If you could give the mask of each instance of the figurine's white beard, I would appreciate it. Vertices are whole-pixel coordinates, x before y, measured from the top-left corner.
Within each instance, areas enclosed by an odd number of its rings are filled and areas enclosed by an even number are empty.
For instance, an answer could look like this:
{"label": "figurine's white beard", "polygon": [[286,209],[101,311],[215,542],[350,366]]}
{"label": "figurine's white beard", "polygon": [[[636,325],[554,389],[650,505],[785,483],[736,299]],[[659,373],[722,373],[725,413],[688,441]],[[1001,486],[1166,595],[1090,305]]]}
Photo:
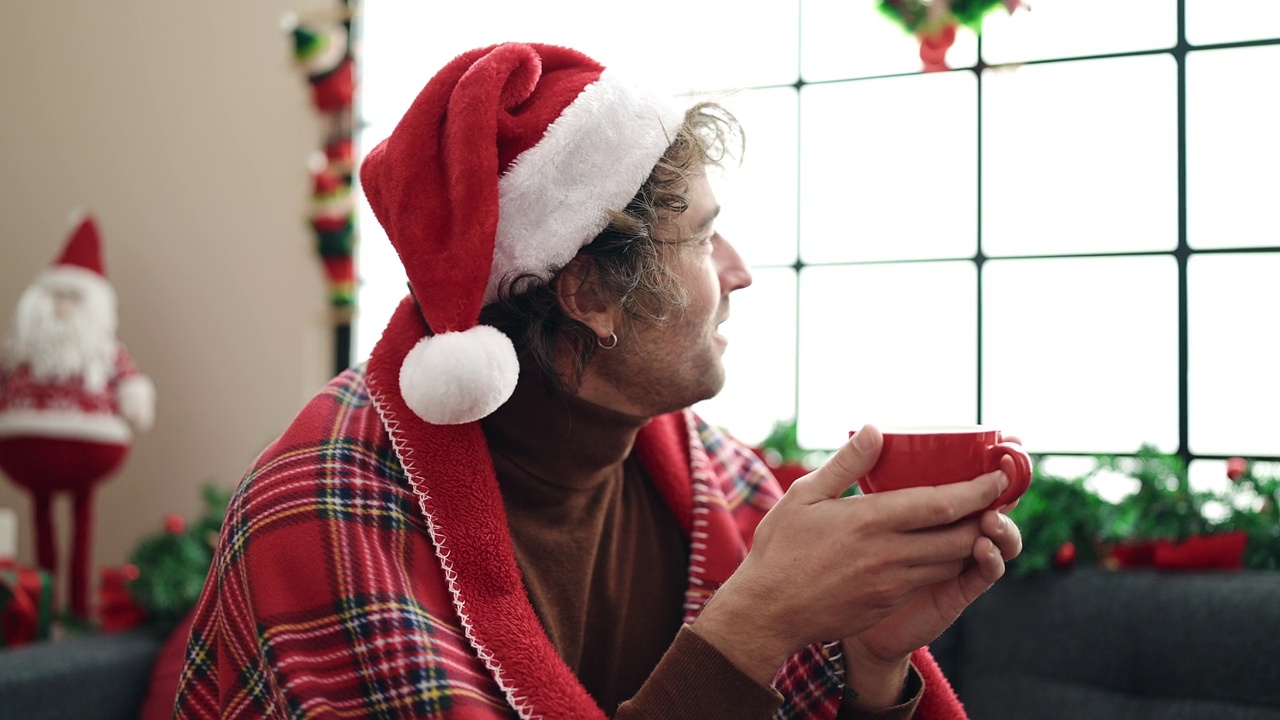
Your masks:
{"label": "figurine's white beard", "polygon": [[114,367],[118,346],[115,337],[115,302],[110,288],[79,288],[81,297],[78,307],[64,317],[57,316],[53,297],[47,288],[38,281],[25,291],[19,302],[16,315],[15,331],[9,342],[5,356],[6,365],[11,368],[25,364],[36,382],[65,382],[80,376],[87,392],[99,392],[105,389]]}

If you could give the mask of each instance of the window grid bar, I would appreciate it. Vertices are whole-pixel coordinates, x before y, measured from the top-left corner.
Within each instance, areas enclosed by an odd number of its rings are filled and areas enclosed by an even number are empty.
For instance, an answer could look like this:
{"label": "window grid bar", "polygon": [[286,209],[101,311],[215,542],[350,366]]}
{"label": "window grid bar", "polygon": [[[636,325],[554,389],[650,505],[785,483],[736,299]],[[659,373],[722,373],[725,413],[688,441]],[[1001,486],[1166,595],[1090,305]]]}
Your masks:
{"label": "window grid bar", "polygon": [[[832,267],[923,264],[947,262],[972,261],[981,265],[994,261],[1021,260],[1092,259],[1142,257],[1162,257],[1177,256],[1178,250],[1169,250],[1127,251],[1106,253],[1077,253],[1030,255],[1010,255],[990,256],[984,255],[883,260],[812,262],[797,261],[793,263],[763,263],[752,266],[760,269],[785,267],[799,269],[814,267]],[[1187,249],[1188,255],[1268,254],[1280,253],[1280,246],[1264,246],[1262,247],[1247,247]]]}
{"label": "window grid bar", "polygon": [[[1042,457],[1095,457],[1099,456],[1118,457],[1136,457],[1135,453],[1131,452],[1114,453],[1071,451],[1050,451],[1035,452],[1034,455]],[[1189,460],[1227,460],[1241,455],[1204,453],[1191,455]],[[1248,459],[1263,462],[1280,462],[1280,455],[1249,455]]]}
{"label": "window grid bar", "polygon": [[1177,205],[1177,245],[1174,255],[1177,261],[1178,285],[1178,395],[1179,399],[1178,436],[1178,455],[1188,466],[1192,458],[1189,439],[1189,339],[1188,334],[1189,322],[1188,263],[1191,256],[1187,234],[1187,147],[1186,124],[1186,57],[1188,48],[1185,30],[1185,0],[1176,0],[1176,14],[1177,42],[1173,52],[1176,63],[1176,91],[1177,177],[1178,198]]}
{"label": "window grid bar", "polygon": [[795,345],[793,349],[794,357],[792,421],[798,423],[801,392],[800,383],[801,358],[800,353],[800,335],[802,304],[800,277],[805,264],[801,260],[800,250],[802,227],[802,204],[804,200],[801,186],[802,128],[803,111],[802,107],[803,95],[800,91],[804,84],[799,75],[803,54],[803,8],[804,0],[798,0],[797,9],[797,36],[796,57],[797,79],[794,85],[796,93],[796,142],[795,146],[796,192],[796,231],[794,247],[796,261],[791,264],[795,285]]}
{"label": "window grid bar", "polygon": [[[1054,64],[1068,62],[1138,57],[1180,52],[1217,50],[1280,45],[1280,38],[1229,42],[1200,45],[1190,45],[1185,40],[1185,36],[1179,24],[1178,43],[1171,47],[1152,48],[1141,50],[1085,55],[1072,55],[996,64],[986,64],[981,59],[974,65],[951,68],[952,71],[1011,69],[1026,65]],[[916,76],[923,73],[920,71],[855,76],[817,80],[806,80],[801,77],[793,83],[752,86],[748,89],[768,89],[782,87],[801,87],[809,85],[825,85]],[[1179,0],[1179,17],[1182,17],[1183,7],[1182,0]],[[981,36],[978,36],[979,58],[981,58]]]}
{"label": "window grid bar", "polygon": [[[983,397],[984,355],[984,324],[983,320],[984,270],[983,225],[983,100],[983,73],[981,61],[973,69],[976,82],[976,132],[977,136],[975,165],[976,171],[976,250],[973,258],[976,268],[976,346],[976,424],[982,424],[984,416]],[[982,58],[982,38],[980,33],[977,40],[977,56]]]}

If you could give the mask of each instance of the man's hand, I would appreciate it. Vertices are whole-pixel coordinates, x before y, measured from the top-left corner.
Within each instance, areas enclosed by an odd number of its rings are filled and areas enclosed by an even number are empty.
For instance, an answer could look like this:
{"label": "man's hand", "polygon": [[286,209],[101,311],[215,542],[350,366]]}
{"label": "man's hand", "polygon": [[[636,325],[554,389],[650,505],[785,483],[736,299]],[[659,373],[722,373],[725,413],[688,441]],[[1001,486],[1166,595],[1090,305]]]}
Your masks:
{"label": "man's hand", "polygon": [[[955,577],[926,588],[900,609],[857,636],[845,639],[842,644],[850,687],[857,692],[861,702],[870,707],[897,704],[910,653],[934,640],[979,596],[1003,576],[1006,562],[1018,556],[1022,548],[1021,533],[1016,524],[1004,514],[1017,505],[1016,500],[1011,505],[983,513],[979,521],[982,534],[974,543],[971,562]],[[1005,456],[1000,464],[1007,475],[1013,473],[1012,460]],[[1017,443],[1019,438],[1008,436],[1004,440]]]}
{"label": "man's hand", "polygon": [[[856,637],[876,661],[884,661],[924,635],[934,633],[902,654],[903,668],[910,652],[938,635],[951,621],[939,624],[964,597],[975,597],[1003,571],[1003,563],[990,558],[982,518],[961,519],[992,504],[1008,484],[1006,473],[996,471],[967,482],[843,498],[839,495],[876,464],[883,442],[878,429],[868,425],[820,468],[797,481],[758,526],[749,556],[710,602],[692,628],[749,675],[766,685],[787,656],[810,643]],[[977,549],[987,554],[966,570]],[[930,603],[946,602],[945,609],[930,609]]]}

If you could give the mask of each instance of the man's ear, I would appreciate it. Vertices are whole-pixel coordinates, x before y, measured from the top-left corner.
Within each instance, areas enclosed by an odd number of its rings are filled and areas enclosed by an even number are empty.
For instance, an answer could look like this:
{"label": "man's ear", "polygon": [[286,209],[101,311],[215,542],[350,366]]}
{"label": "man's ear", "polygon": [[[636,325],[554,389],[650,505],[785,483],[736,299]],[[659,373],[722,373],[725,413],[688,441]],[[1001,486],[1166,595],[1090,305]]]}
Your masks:
{"label": "man's ear", "polygon": [[591,328],[599,338],[607,338],[616,328],[616,314],[613,305],[604,294],[598,280],[598,271],[592,261],[576,257],[557,274],[552,282],[560,309],[566,317],[578,321]]}

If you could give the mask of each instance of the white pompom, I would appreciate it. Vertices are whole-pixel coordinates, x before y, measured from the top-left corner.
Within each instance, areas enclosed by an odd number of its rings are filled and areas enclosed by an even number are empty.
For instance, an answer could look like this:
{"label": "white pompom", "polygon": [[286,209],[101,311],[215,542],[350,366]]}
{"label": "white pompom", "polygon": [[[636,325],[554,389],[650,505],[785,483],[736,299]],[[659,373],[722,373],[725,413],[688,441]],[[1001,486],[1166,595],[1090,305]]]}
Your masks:
{"label": "white pompom", "polygon": [[427,422],[440,425],[469,423],[489,415],[510,397],[518,380],[519,365],[515,350],[509,338],[493,327],[481,325],[459,332],[449,332],[422,338],[409,352],[402,364],[400,372],[400,389],[405,402],[414,413]]}

